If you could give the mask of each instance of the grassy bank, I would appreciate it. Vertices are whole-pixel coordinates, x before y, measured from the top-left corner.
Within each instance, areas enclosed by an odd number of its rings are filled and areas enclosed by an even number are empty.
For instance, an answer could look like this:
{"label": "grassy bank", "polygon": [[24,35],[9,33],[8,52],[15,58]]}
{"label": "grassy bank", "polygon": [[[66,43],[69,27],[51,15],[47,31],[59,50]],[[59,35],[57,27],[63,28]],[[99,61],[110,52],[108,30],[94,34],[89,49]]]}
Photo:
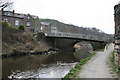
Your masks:
{"label": "grassy bank", "polygon": [[69,80],[71,78],[76,78],[78,74],[82,68],[83,65],[89,61],[87,60],[90,60],[94,55],[95,57],[96,52],[94,52],[90,54],[87,58],[81,59],[79,63],[73,68],[69,71],[69,72],[63,79],[65,80]]}
{"label": "grassy bank", "polygon": [[41,33],[43,32],[37,34],[30,32],[25,31],[17,29],[13,29],[15,28],[9,25],[11,24],[8,23],[6,23],[2,25],[2,53],[0,53],[2,55],[7,56],[16,55],[20,55],[32,53],[36,53],[45,52],[51,49],[52,47],[53,49],[52,44],[51,42],[47,42],[49,41],[48,38],[45,37],[44,33]]}
{"label": "grassy bank", "polygon": [[120,65],[119,67],[115,64],[115,60],[114,53],[113,51],[111,55],[109,58],[109,63],[110,67],[112,70],[112,72],[110,73],[115,74],[114,77],[118,77],[119,74],[120,76]]}

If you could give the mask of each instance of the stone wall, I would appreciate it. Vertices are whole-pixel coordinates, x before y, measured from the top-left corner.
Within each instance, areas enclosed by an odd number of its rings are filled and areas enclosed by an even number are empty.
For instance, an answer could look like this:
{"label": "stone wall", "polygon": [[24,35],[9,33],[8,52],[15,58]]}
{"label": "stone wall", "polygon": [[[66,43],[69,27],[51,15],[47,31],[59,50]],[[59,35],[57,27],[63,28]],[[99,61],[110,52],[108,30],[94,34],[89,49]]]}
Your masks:
{"label": "stone wall", "polygon": [[115,37],[114,35],[115,39],[115,55],[114,53],[115,57],[115,62],[119,67],[120,65],[120,4],[116,4],[118,5],[115,5],[114,10],[114,14],[115,28]]}
{"label": "stone wall", "polygon": [[25,26],[25,30],[28,31],[32,32],[36,32],[40,31],[40,27],[41,27],[40,21],[38,17],[33,15],[27,14],[15,13],[14,9],[13,11],[2,11],[2,20],[8,22],[9,23],[16,28],[18,28],[18,26],[23,25]]}

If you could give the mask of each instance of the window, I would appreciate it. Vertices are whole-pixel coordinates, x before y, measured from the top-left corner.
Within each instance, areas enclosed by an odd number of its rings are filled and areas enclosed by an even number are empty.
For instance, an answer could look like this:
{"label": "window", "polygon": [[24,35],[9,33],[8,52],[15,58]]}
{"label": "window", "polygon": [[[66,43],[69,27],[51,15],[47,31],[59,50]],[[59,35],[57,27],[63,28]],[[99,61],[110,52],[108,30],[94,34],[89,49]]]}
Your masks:
{"label": "window", "polygon": [[8,19],[4,18],[4,21],[8,22]]}
{"label": "window", "polygon": [[10,16],[11,15],[9,11],[7,15]]}
{"label": "window", "polygon": [[34,32],[34,29],[29,29],[33,32]]}
{"label": "window", "polygon": [[28,19],[30,19],[29,15],[27,18]]}
{"label": "window", "polygon": [[43,30],[42,26],[41,29],[42,30]]}
{"label": "window", "polygon": [[30,26],[30,22],[26,22],[28,23],[25,25]]}
{"label": "window", "polygon": [[18,26],[19,24],[19,20],[15,20],[15,26]]}
{"label": "window", "polygon": [[4,15],[7,15],[6,11],[5,13],[4,11]]}

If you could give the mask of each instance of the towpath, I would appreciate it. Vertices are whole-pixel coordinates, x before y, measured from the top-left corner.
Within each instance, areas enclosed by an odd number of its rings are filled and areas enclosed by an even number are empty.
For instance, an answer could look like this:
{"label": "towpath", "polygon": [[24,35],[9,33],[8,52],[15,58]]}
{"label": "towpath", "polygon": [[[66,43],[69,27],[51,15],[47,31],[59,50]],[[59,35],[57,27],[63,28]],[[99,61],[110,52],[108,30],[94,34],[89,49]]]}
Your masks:
{"label": "towpath", "polygon": [[112,78],[112,74],[110,74],[109,69],[107,65],[107,61],[109,57],[109,56],[114,49],[114,45],[112,43],[108,45],[103,52],[97,52],[96,56],[95,56],[84,65],[82,70],[80,72],[78,76],[81,78]]}

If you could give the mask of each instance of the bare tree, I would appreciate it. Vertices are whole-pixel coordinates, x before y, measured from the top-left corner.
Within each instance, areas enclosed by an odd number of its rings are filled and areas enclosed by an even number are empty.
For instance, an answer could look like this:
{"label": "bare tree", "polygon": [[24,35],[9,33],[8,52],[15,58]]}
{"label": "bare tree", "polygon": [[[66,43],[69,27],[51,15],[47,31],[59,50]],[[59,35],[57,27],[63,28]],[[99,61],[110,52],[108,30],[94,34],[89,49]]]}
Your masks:
{"label": "bare tree", "polygon": [[11,9],[13,5],[13,1],[11,0],[0,0],[0,9]]}

